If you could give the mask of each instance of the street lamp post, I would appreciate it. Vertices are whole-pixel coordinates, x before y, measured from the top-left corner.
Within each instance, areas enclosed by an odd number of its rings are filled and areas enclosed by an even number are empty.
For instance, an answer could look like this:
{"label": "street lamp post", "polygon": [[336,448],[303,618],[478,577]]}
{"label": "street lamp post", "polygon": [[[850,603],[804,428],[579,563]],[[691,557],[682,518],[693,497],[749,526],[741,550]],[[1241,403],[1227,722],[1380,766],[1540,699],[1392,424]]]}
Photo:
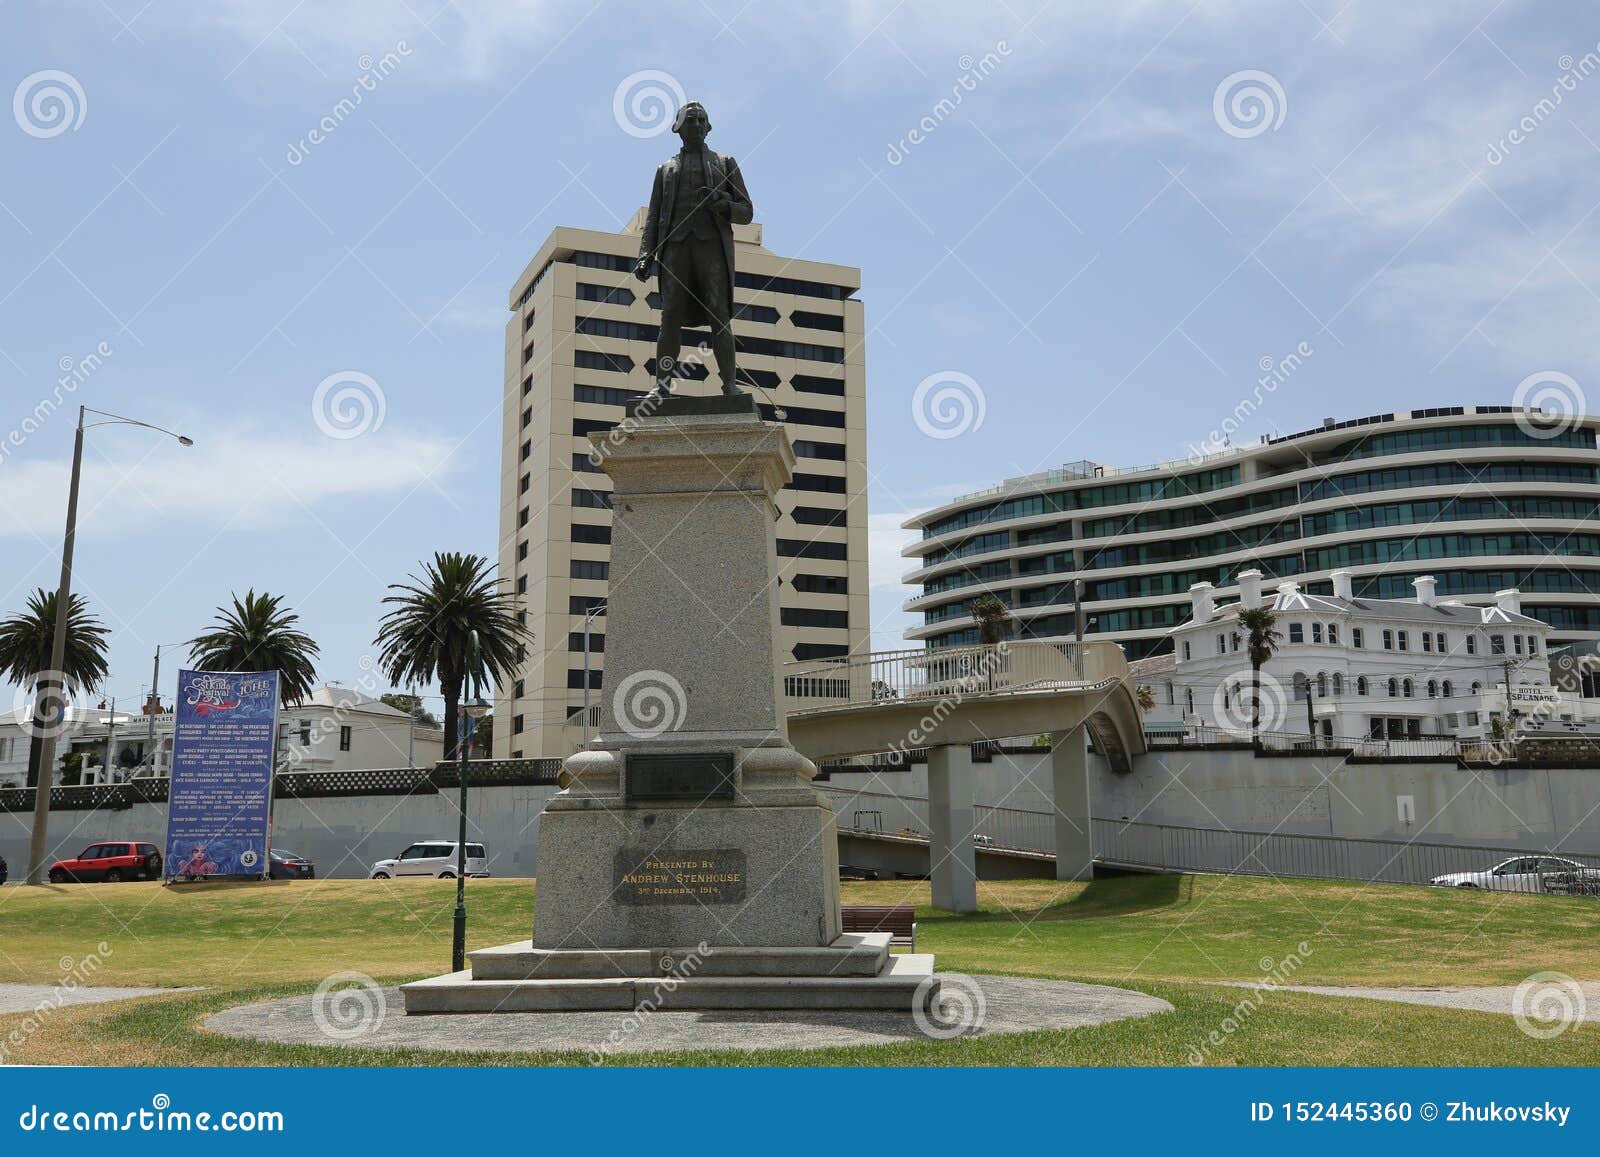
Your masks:
{"label": "street lamp post", "polygon": [[[193,446],[192,439],[163,427],[80,405],[70,477],[67,514],[49,668],[36,681],[36,694],[40,702],[46,701],[45,683],[56,689],[57,709],[64,720],[66,705],[66,689],[62,672],[65,661],[66,629],[71,591],[72,569],[85,430],[104,424],[125,424],[143,427],[171,436],[184,446]],[[41,738],[36,783],[27,884],[42,884],[46,852],[52,772],[56,742],[55,726],[47,725]],[[87,414],[97,415],[104,420],[84,423]]]}
{"label": "street lamp post", "polygon": [[[148,706],[153,707],[159,704],[159,693],[160,652],[164,649],[182,645],[181,643],[157,644],[154,649],[153,670]],[[149,709],[147,713],[147,736],[146,753],[149,759],[151,776],[156,777],[156,730],[155,711]]]}
{"label": "street lamp post", "polygon": [[[470,632],[468,662],[463,686],[464,700],[459,710],[458,733],[459,820],[457,850],[457,892],[453,926],[452,972],[461,972],[465,966],[465,944],[467,917],[465,898],[468,786],[468,754],[470,745],[466,724],[471,712],[482,704],[477,672],[481,661],[478,631]],[[471,707],[465,701],[465,693],[470,693]]]}
{"label": "street lamp post", "polygon": [[590,736],[591,725],[590,712],[590,681],[591,631],[594,617],[607,615],[607,603],[601,602],[586,613],[583,622],[583,747],[587,748]]}

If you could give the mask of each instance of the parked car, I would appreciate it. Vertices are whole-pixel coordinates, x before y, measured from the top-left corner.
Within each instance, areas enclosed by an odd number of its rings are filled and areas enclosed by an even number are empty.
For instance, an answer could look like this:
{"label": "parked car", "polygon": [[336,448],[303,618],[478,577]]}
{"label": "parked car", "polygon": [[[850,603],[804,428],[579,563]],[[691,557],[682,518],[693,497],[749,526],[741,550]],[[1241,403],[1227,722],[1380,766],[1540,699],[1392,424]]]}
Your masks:
{"label": "parked car", "polygon": [[75,858],[56,861],[47,871],[50,883],[139,880],[161,878],[162,856],[154,843],[114,841],[93,844],[86,848]]}
{"label": "parked car", "polygon": [[[381,860],[372,865],[370,878],[381,879],[404,876],[425,876],[441,878],[455,878],[457,871],[457,845],[455,841],[429,840],[411,845],[394,858]],[[484,844],[469,842],[466,846],[466,873],[468,877],[489,877],[487,856]]]}
{"label": "parked car", "polygon": [[269,850],[269,879],[310,879],[315,877],[314,865],[308,860],[289,851],[274,847]]}
{"label": "parked car", "polygon": [[1536,894],[1550,891],[1548,884],[1552,878],[1559,876],[1580,881],[1600,881],[1600,870],[1573,860],[1548,855],[1512,857],[1486,870],[1450,873],[1432,878],[1430,883],[1435,886],[1471,888]]}

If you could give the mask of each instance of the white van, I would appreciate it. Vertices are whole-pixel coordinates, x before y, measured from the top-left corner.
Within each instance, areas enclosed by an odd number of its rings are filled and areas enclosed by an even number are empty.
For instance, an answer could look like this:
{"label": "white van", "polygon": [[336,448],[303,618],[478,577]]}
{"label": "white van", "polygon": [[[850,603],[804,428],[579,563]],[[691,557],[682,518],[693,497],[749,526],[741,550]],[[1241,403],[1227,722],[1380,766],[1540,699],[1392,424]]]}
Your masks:
{"label": "white van", "polygon": [[[369,878],[382,879],[404,876],[423,876],[441,878],[455,878],[457,871],[457,845],[455,841],[441,840],[428,840],[411,845],[395,858],[378,861],[372,865]],[[479,843],[467,843],[466,848],[466,876],[471,877],[489,877],[486,847]]]}

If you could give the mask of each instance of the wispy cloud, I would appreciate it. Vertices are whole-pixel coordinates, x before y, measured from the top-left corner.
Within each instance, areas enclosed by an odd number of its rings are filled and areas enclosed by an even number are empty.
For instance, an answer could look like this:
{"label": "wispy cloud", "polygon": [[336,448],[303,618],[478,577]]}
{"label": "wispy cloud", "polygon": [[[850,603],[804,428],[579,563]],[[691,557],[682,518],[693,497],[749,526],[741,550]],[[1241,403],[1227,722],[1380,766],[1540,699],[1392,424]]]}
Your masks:
{"label": "wispy cloud", "polygon": [[[187,529],[265,529],[305,520],[307,510],[326,512],[326,503],[401,497],[432,479],[445,480],[461,465],[452,443],[442,438],[387,429],[345,442],[312,434],[298,438],[239,429],[209,434],[187,451],[164,443],[153,453],[118,448],[115,459],[87,454],[83,472],[80,526],[98,537],[129,536],[181,522]],[[68,462],[36,458],[11,458],[0,465],[0,508],[8,512],[0,522],[0,539],[44,542],[54,551],[61,531],[62,497],[67,492]]]}

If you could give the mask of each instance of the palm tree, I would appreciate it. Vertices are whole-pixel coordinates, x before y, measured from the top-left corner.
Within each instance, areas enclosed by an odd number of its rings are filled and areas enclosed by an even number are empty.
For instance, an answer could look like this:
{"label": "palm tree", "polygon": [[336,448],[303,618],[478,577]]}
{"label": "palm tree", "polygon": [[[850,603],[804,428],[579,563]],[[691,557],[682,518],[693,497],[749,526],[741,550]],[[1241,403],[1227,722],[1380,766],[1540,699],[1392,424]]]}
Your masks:
{"label": "palm tree", "polygon": [[[478,682],[500,681],[514,670],[521,659],[521,649],[533,636],[518,618],[515,595],[499,588],[493,574],[494,566],[484,555],[437,552],[421,576],[409,575],[409,583],[389,585],[392,594],[382,600],[393,608],[384,615],[374,644],[380,648],[379,667],[395,685],[430,684],[437,679],[444,701],[445,752],[448,758],[456,754],[459,702],[468,675]],[[478,666],[469,672],[471,637],[475,631],[478,637]]]}
{"label": "palm tree", "polygon": [[[26,610],[0,622],[0,671],[13,683],[31,687],[35,695],[34,718],[27,784],[34,787],[38,782],[42,731],[50,714],[49,685],[42,685],[38,677],[50,667],[59,592],[40,589],[29,597]],[[89,613],[87,601],[80,595],[69,596],[63,667],[68,692],[76,688],[93,689],[107,674],[107,630],[100,621]]]}
{"label": "palm tree", "polygon": [[1248,632],[1247,651],[1252,670],[1252,745],[1259,745],[1260,705],[1260,672],[1265,663],[1270,660],[1280,641],[1280,636],[1276,629],[1276,615],[1265,607],[1239,610],[1237,617],[1239,626]]}
{"label": "palm tree", "polygon": [[234,594],[232,609],[218,607],[214,629],[189,641],[191,662],[201,671],[277,671],[280,676],[280,696],[283,703],[290,706],[305,701],[312,693],[319,647],[311,637],[294,627],[300,616],[282,608],[282,596],[257,594],[251,589],[242,601]]}
{"label": "palm tree", "polygon": [[969,606],[969,614],[979,622],[980,644],[993,645],[1001,642],[1009,636],[1012,617],[1005,603],[995,595],[987,594],[974,599]]}
{"label": "palm tree", "polygon": [[1150,686],[1141,684],[1136,687],[1135,695],[1139,708],[1144,711],[1152,710],[1155,704],[1155,696]]}

